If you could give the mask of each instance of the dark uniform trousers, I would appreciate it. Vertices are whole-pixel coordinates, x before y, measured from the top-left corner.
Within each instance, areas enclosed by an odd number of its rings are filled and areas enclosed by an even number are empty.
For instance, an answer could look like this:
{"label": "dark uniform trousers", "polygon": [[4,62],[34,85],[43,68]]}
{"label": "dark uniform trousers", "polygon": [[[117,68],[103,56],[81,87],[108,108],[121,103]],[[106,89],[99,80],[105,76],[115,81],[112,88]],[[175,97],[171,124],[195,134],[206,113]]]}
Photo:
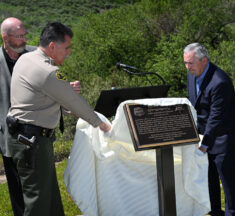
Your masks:
{"label": "dark uniform trousers", "polygon": [[36,143],[31,147],[28,146],[22,143],[17,140],[17,134],[9,134],[8,141],[9,149],[19,174],[22,186],[23,192],[24,203],[25,205],[24,216],[64,216],[64,212],[63,208],[59,189],[56,175],[56,171],[54,161],[53,142],[51,138],[43,136],[36,136]]}

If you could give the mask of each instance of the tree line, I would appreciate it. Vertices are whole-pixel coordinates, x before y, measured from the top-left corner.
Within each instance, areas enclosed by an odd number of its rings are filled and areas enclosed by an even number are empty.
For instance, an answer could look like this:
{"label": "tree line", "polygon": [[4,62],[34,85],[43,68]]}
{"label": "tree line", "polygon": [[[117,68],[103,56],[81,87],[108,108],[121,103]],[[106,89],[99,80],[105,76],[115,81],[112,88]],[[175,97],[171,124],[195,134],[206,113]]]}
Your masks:
{"label": "tree line", "polygon": [[[4,12],[1,19],[9,15],[16,16],[24,21],[29,32],[29,44],[38,45],[40,31],[47,21],[60,21],[71,26],[75,35],[72,41],[71,53],[61,70],[66,75],[68,80],[80,80],[82,87],[81,93],[93,107],[96,104],[100,91],[104,89],[146,86],[150,85],[149,81],[141,76],[132,76],[123,71],[116,68],[116,63],[120,62],[137,67],[144,72],[155,72],[162,76],[170,86],[169,96],[176,97],[187,97],[186,88],[186,79],[187,73],[183,61],[183,48],[188,44],[194,42],[200,42],[208,49],[211,61],[227,72],[235,85],[235,14],[235,0],[170,0],[110,1],[99,1],[57,0],[58,8],[52,8],[49,1],[23,1],[3,0],[0,4],[0,11]],[[162,84],[160,80],[154,75],[147,78],[155,85]],[[71,125],[70,119],[67,124]]]}

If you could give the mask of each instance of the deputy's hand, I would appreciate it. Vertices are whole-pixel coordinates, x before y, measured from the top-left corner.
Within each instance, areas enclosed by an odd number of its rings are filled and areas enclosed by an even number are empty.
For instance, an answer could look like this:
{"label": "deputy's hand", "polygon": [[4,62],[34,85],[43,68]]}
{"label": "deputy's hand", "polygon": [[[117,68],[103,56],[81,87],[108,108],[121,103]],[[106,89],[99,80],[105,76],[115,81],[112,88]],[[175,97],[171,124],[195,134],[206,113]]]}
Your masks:
{"label": "deputy's hand", "polygon": [[111,130],[111,125],[104,122],[102,122],[99,126],[99,127],[102,131],[107,132]]}
{"label": "deputy's hand", "polygon": [[204,153],[208,152],[207,151],[207,148],[203,147],[204,146],[199,146],[198,149]]}
{"label": "deputy's hand", "polygon": [[80,82],[76,80],[77,81],[70,82],[70,84],[73,88],[75,92],[79,94],[80,92],[80,87],[81,89]]}

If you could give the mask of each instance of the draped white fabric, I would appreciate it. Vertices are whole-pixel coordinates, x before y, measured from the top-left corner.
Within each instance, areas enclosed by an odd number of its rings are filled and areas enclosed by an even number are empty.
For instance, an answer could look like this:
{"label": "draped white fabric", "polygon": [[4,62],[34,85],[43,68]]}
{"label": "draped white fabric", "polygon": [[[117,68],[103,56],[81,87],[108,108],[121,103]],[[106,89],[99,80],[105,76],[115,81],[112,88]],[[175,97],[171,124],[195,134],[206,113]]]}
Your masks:
{"label": "draped white fabric", "polygon": [[[150,150],[135,152],[130,135],[123,109],[123,103],[136,103],[148,105],[162,105],[189,104],[194,118],[196,118],[196,113],[194,109],[186,98],[161,98],[159,99],[152,99],[132,100],[126,101],[119,105],[115,118],[112,123],[112,130],[108,133],[104,133],[97,128],[94,128],[84,121],[80,119],[77,123],[75,138],[64,175],[65,183],[68,191],[77,205],[82,211],[84,216],[154,216],[158,215],[158,197],[156,159],[155,150]],[[208,180],[207,178],[208,166],[207,154],[204,154],[197,149],[197,145],[193,144],[191,145],[184,145],[173,148],[174,154],[175,183],[177,214],[179,216],[197,216],[204,215],[210,211],[210,205],[208,191]],[[99,114],[103,120],[108,121],[103,115]]]}

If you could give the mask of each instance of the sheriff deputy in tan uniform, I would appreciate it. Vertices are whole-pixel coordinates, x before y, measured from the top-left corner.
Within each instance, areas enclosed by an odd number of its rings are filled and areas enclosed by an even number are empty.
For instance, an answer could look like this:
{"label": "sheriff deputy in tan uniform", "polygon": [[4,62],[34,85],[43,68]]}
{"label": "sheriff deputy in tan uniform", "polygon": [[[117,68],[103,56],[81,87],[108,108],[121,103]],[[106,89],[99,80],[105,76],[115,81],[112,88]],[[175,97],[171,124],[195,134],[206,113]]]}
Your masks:
{"label": "sheriff deputy in tan uniform", "polygon": [[73,35],[70,28],[58,22],[50,23],[44,28],[40,37],[40,46],[36,51],[26,54],[19,58],[14,68],[11,85],[11,105],[8,115],[7,120],[9,131],[9,150],[18,169],[23,189],[25,207],[24,216],[63,216],[64,213],[57,181],[56,172],[54,164],[53,144],[54,138],[54,131],[59,121],[61,114],[61,107],[82,118],[95,127],[98,127],[105,132],[109,131],[111,127],[107,123],[102,122],[85,100],[73,90],[69,83],[62,79],[61,75],[57,66],[63,64],[64,60],[70,53],[70,41]]}

